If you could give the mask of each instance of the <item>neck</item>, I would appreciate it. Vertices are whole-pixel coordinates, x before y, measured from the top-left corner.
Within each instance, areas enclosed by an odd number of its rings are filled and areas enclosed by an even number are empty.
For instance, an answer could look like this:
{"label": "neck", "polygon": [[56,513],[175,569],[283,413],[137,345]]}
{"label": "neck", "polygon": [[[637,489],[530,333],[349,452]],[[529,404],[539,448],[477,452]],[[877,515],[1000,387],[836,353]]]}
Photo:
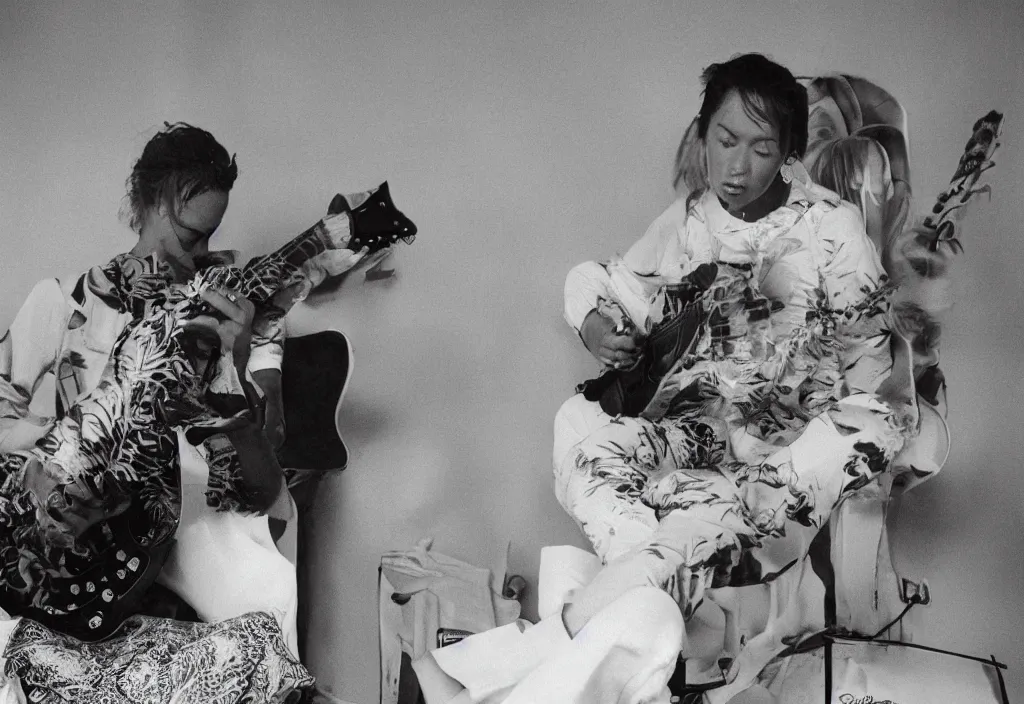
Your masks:
{"label": "neck", "polygon": [[131,254],[140,257],[145,257],[155,252],[156,248],[152,243],[148,242],[141,236],[138,241],[130,251]]}
{"label": "neck", "polygon": [[194,276],[196,267],[191,254],[183,251],[174,235],[161,237],[157,230],[144,226],[140,232],[138,241],[130,251],[132,255],[143,258],[156,254],[161,261],[173,271],[175,281],[181,283]]}
{"label": "neck", "polygon": [[141,225],[138,235],[138,240],[134,247],[130,250],[131,254],[141,257],[144,257],[166,248],[161,245],[164,238],[160,232],[159,223],[154,221],[153,215],[148,215]]}
{"label": "neck", "polygon": [[760,197],[740,208],[729,208],[726,203],[720,201],[725,209],[733,216],[747,222],[754,222],[766,216],[786,203],[790,194],[791,186],[783,180],[781,176],[777,176],[767,190]]}

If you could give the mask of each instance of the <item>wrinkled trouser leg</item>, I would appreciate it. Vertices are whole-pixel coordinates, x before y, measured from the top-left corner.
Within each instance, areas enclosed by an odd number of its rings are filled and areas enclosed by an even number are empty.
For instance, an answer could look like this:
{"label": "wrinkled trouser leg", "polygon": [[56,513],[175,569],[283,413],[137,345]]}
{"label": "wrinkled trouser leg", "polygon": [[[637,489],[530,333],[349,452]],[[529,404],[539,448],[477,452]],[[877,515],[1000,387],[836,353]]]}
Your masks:
{"label": "wrinkled trouser leg", "polygon": [[799,437],[758,464],[723,466],[721,470],[693,469],[677,463],[687,457],[675,447],[681,429],[632,418],[617,420],[601,427],[567,453],[556,472],[556,495],[587,536],[607,567],[576,595],[565,615],[570,634],[624,592],[647,585],[664,590],[677,599],[686,617],[690,616],[717,574],[726,583],[752,583],[769,579],[806,555],[812,537],[843,498],[880,475],[901,447],[904,439],[889,407],[867,394],[858,394],[840,401],[834,409],[810,421]]}

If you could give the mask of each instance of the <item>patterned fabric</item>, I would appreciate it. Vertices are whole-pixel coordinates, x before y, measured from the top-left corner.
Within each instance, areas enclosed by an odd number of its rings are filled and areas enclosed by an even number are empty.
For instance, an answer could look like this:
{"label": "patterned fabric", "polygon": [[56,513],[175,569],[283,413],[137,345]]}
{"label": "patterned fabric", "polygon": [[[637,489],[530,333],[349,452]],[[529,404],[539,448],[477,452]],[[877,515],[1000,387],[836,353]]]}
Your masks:
{"label": "patterned fabric", "polygon": [[117,636],[98,644],[84,644],[27,619],[21,621],[6,652],[6,676],[18,676],[29,701],[45,704],[98,704],[112,702],[156,704],[173,702],[182,704],[243,703],[297,701],[300,690],[313,685],[313,679],[303,667],[291,659],[282,640],[278,624],[267,614],[252,613],[215,624],[187,623],[137,616],[128,619]]}

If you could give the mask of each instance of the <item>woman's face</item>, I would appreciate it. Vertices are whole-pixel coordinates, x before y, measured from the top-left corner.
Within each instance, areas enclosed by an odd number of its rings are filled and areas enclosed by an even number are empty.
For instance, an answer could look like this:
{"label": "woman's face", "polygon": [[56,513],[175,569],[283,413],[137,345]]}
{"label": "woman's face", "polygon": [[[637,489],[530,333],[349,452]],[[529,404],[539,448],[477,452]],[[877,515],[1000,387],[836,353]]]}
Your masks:
{"label": "woman's face", "polygon": [[733,90],[728,93],[720,106],[711,117],[706,137],[707,163],[709,185],[731,213],[737,214],[765,193],[776,177],[784,161],[777,127],[758,120],[748,114],[737,91]]}
{"label": "woman's face", "polygon": [[165,261],[174,268],[176,280],[181,281],[193,275],[196,268],[195,260],[208,254],[208,241],[219,226],[228,205],[228,193],[223,191],[209,191],[195,196],[179,206],[176,213],[163,204],[150,209],[147,213],[140,234],[140,241],[135,252],[146,255],[153,251],[161,252]]}
{"label": "woman's face", "polygon": [[229,197],[225,191],[207,191],[191,198],[182,205],[175,217],[168,217],[168,223],[183,251],[195,255],[207,253],[209,239],[220,224],[228,207]]}

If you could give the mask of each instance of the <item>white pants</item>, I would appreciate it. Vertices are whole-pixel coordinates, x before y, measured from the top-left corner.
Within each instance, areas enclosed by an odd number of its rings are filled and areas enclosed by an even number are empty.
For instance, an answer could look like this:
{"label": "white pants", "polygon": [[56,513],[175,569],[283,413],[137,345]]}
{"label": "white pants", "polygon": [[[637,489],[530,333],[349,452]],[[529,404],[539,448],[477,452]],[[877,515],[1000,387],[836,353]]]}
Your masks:
{"label": "white pants", "polygon": [[669,704],[670,696],[667,684],[675,669],[683,633],[683,622],[678,606],[664,591],[650,587],[630,590],[603,609],[571,640],[557,613],[526,629],[521,621],[470,637],[454,645],[432,651],[414,664],[427,704]]}
{"label": "white pants", "polygon": [[[205,622],[216,622],[256,611],[267,612],[279,622],[284,639],[293,655],[298,658],[297,621],[297,587],[295,566],[279,551],[270,534],[267,516],[252,516],[214,510],[206,505],[205,494],[209,469],[200,454],[178,436],[182,468],[182,512],[176,542],[158,580],[187,602]],[[297,521],[293,505],[291,523]]]}

